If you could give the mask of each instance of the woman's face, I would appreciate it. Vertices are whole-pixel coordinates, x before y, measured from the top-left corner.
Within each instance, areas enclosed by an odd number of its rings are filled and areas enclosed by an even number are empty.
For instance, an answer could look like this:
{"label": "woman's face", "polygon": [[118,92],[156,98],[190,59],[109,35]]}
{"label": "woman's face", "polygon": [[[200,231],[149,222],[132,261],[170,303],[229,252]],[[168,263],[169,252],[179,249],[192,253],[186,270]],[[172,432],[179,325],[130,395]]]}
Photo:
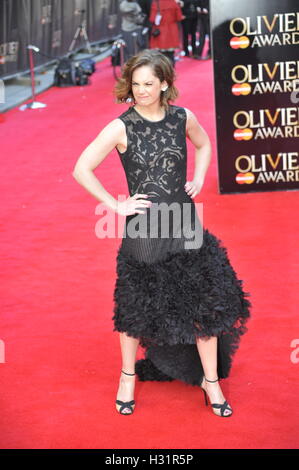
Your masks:
{"label": "woman's face", "polygon": [[167,81],[160,82],[159,78],[155,76],[151,67],[149,66],[141,66],[134,71],[132,77],[132,91],[136,104],[142,106],[146,106],[151,105],[156,103],[160,103],[161,90],[167,87]]}

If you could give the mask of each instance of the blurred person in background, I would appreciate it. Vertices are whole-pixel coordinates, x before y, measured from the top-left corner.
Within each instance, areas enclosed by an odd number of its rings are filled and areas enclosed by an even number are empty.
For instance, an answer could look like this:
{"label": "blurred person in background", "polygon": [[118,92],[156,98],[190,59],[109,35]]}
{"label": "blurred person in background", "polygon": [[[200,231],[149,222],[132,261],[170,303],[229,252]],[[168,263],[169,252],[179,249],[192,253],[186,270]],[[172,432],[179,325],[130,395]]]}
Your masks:
{"label": "blurred person in background", "polygon": [[[199,8],[199,0],[181,0],[177,1],[177,2],[181,8],[184,19],[182,21],[182,26],[183,48],[186,57],[197,57],[196,44],[196,36],[198,19],[198,15],[201,11],[201,8]],[[189,37],[191,37],[191,47],[192,53],[190,56],[189,47]]]}
{"label": "blurred person in background", "polygon": [[150,40],[150,47],[153,49],[158,49],[171,60],[173,66],[175,66],[175,62],[174,55],[175,49],[180,47],[180,36],[179,23],[183,18],[181,10],[179,6],[175,0],[153,0],[151,9],[150,20],[153,25]]}
{"label": "blurred person in background", "polygon": [[151,32],[151,24],[149,19],[150,17],[151,7],[153,0],[138,0],[138,3],[141,8],[143,13],[145,16],[144,22],[143,24],[144,28],[147,28],[147,31],[143,31],[145,48],[149,48],[149,40]]}
{"label": "blurred person in background", "polygon": [[144,16],[141,8],[137,1],[133,0],[122,0],[119,6],[121,17],[121,33],[123,38],[125,42],[124,53],[124,60],[125,62],[132,56],[136,54],[146,47],[146,42],[142,33],[144,29],[143,23],[144,21]]}
{"label": "blurred person in background", "polygon": [[[198,57],[197,58],[202,60],[206,60],[211,58],[211,50],[210,46],[211,42],[210,29],[209,4],[209,0],[198,0],[200,10],[199,15],[198,27],[200,35],[199,42],[199,46],[197,52]],[[208,36],[208,48],[207,55],[203,58],[203,52],[205,43]]]}
{"label": "blurred person in background", "polygon": [[146,16],[148,20],[149,20],[151,9],[151,5],[152,7],[153,0],[138,0],[138,4],[139,4],[143,12]]}

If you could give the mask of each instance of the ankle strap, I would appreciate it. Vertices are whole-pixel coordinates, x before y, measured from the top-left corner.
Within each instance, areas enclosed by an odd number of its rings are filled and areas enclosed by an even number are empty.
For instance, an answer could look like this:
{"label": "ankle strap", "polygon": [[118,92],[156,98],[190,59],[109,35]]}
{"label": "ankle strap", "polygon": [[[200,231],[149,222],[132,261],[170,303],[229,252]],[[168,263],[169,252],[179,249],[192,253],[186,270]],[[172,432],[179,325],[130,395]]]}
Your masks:
{"label": "ankle strap", "polygon": [[218,381],[219,379],[218,378],[215,380],[209,380],[205,378],[206,381],[210,383],[214,383]]}
{"label": "ankle strap", "polygon": [[126,375],[130,376],[134,376],[135,374],[134,372],[133,374],[127,373],[122,370],[122,374],[123,373]]}

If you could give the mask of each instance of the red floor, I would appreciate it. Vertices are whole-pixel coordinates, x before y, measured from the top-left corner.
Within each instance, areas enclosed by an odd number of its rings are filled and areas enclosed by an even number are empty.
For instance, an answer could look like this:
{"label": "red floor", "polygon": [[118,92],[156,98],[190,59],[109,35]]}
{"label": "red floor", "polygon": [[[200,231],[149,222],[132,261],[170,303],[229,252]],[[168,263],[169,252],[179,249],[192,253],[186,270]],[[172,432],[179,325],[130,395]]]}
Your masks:
{"label": "red floor", "polygon": [[[136,409],[133,416],[121,416],[116,413],[114,405],[121,365],[118,337],[112,330],[112,299],[115,277],[115,258],[120,239],[101,239],[96,236],[95,227],[99,216],[94,213],[98,202],[75,181],[71,174],[75,162],[84,148],[110,120],[121,114],[127,106],[114,104],[112,92],[114,82],[109,60],[100,63],[89,87],[61,89],[53,88],[38,96],[38,100],[48,104],[47,109],[22,111],[15,109],[5,114],[0,122],[2,187],[1,196],[1,312],[0,347],[5,345],[5,362],[0,364],[1,392],[0,448],[138,448],[248,448],[298,448],[299,409],[297,403],[299,375],[299,352],[294,351],[295,339],[299,343],[298,303],[299,299],[298,270],[299,195],[297,191],[226,195],[218,195],[212,75],[212,61],[202,62],[185,59],[177,64],[178,86],[181,92],[177,104],[190,108],[210,135],[213,145],[213,158],[203,189],[196,202],[204,202],[204,225],[222,239],[228,250],[231,261],[246,290],[251,293],[252,317],[235,358],[231,376],[222,383],[223,391],[234,408],[234,415],[228,419],[218,418],[206,407],[200,389],[176,381],[169,383],[136,383]],[[128,193],[124,173],[115,150],[96,171],[105,188],[115,196]],[[189,177],[192,178],[193,152],[189,145]]]}

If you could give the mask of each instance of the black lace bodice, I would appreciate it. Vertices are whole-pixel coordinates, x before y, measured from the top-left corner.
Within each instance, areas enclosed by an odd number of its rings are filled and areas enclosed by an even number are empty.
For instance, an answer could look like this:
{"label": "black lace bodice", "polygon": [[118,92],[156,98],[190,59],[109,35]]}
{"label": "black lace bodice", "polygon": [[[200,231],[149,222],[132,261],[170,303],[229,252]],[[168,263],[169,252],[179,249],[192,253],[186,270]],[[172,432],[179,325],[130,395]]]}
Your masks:
{"label": "black lace bodice", "polygon": [[123,153],[118,152],[125,171],[130,195],[137,193],[148,194],[150,200],[157,202],[171,202],[176,199],[176,195],[183,190],[186,179],[186,166],[187,162],[186,139],[186,110],[181,107],[170,105],[164,118],[158,122],[150,121],[141,116],[134,107],[131,107],[119,117],[125,123],[127,138],[127,150]]}

